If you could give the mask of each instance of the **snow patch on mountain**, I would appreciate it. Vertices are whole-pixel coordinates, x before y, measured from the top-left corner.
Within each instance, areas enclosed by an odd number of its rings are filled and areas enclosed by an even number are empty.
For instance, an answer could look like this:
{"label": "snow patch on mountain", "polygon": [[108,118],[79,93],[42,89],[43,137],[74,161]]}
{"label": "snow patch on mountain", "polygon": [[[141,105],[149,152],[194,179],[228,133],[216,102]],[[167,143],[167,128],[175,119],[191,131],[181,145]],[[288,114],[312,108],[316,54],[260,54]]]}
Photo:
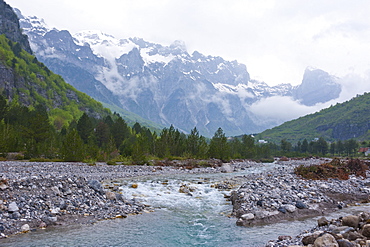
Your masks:
{"label": "snow patch on mountain", "polygon": [[[289,83],[271,87],[265,83],[251,79],[246,66],[236,61],[227,61],[220,57],[214,56],[206,56],[195,50],[191,55],[187,52],[185,43],[177,40],[168,46],[148,42],[140,38],[117,39],[113,36],[94,30],[80,32],[70,35],[68,31],[51,30],[39,19],[24,18],[22,23],[30,37],[30,42],[38,49],[34,50],[39,60],[60,69],[59,73],[67,78],[73,76],[76,82],[80,82],[79,72],[85,75],[81,88],[91,80],[95,83],[99,82],[110,91],[111,98],[115,97],[121,106],[143,117],[168,126],[172,124],[177,128],[186,131],[197,127],[203,135],[210,136],[221,126],[227,135],[237,135],[247,133],[255,133],[274,126],[291,117],[292,110],[287,111],[289,105],[294,105],[294,112],[302,111],[299,102],[304,96],[307,102],[321,102],[328,95],[333,84],[331,78],[322,73],[307,73],[305,83],[312,93],[304,94],[303,87],[292,87]],[[316,81],[326,85],[324,92],[320,97],[315,97],[318,86]],[[279,108],[282,102],[287,103]],[[297,89],[302,91],[299,95]]]}

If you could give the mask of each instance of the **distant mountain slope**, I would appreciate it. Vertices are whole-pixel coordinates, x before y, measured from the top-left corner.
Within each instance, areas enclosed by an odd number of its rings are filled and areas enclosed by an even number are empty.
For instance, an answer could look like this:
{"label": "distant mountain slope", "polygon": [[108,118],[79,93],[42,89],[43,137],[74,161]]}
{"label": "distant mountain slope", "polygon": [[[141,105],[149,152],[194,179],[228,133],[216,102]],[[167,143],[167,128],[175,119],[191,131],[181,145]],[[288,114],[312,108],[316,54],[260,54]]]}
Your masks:
{"label": "distant mountain slope", "polygon": [[277,127],[265,131],[257,136],[260,139],[264,139],[268,141],[278,142],[283,139],[286,139],[294,143],[305,138],[309,140],[320,137],[324,137],[325,139],[330,141],[335,140],[345,140],[353,138],[360,140],[367,140],[370,136],[370,93],[365,93],[364,95],[358,96],[346,102],[332,106],[317,113],[305,116],[298,119],[287,122]]}
{"label": "distant mountain slope", "polygon": [[235,61],[227,61],[220,57],[206,56],[196,51],[189,55],[183,42],[177,41],[168,46],[151,43],[139,38],[117,39],[110,35],[104,34],[98,31],[84,31],[72,35],[67,31],[62,31],[51,29],[41,20],[35,17],[25,17],[18,13],[21,19],[21,25],[29,37],[31,45],[39,60],[63,76],[66,81],[80,90],[109,105],[119,107],[162,125],[167,126],[172,124],[177,128],[186,132],[195,127],[205,136],[211,136],[221,126],[227,135],[234,135],[259,132],[274,126],[276,121],[260,121],[250,109],[251,105],[264,98],[275,96],[287,96],[303,103],[314,104],[320,102],[326,102],[339,96],[338,84],[335,78],[329,76],[324,80],[313,78],[322,74],[309,69],[305,74],[313,71],[309,80],[305,83],[305,87],[310,87],[310,93],[306,94],[302,92],[301,87],[294,87],[289,84],[284,84],[272,87],[263,82],[252,80],[247,70],[246,66]]}

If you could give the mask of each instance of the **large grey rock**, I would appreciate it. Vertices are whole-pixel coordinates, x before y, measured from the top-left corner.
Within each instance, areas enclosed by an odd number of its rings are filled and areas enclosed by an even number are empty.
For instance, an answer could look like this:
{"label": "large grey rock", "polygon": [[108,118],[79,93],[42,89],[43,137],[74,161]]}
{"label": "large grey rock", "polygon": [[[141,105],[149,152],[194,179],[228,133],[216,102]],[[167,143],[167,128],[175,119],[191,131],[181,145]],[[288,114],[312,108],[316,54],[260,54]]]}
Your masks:
{"label": "large grey rock", "polygon": [[21,228],[21,232],[26,232],[30,231],[30,226],[28,224],[24,224]]}
{"label": "large grey rock", "polygon": [[295,205],[298,209],[305,209],[309,207],[305,204],[305,203],[301,201],[297,201]]}
{"label": "large grey rock", "polygon": [[97,192],[101,193],[102,195],[104,192],[104,190],[101,184],[98,180],[89,180],[88,183],[89,186]]}
{"label": "large grey rock", "polygon": [[287,212],[292,213],[296,211],[296,207],[292,205],[286,205],[284,206],[287,211]]}
{"label": "large grey rock", "polygon": [[8,212],[12,213],[15,212],[19,211],[19,208],[16,202],[11,202],[8,207]]}
{"label": "large grey rock", "polygon": [[230,164],[226,163],[222,164],[222,165],[220,169],[220,172],[225,173],[232,173],[233,171],[233,169]]}

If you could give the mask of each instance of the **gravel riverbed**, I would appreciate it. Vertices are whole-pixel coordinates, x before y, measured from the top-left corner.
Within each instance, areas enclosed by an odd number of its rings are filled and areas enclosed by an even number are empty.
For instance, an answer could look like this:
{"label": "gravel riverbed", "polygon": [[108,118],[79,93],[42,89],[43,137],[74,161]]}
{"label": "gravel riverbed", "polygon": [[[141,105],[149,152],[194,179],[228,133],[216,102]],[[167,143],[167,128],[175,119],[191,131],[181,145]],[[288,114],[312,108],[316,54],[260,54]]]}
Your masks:
{"label": "gravel riverbed", "polygon": [[[92,166],[82,163],[22,162],[10,161],[0,163],[0,238],[19,233],[31,231],[51,226],[75,224],[87,224],[106,219],[121,218],[151,210],[150,206],[140,204],[133,199],[129,201],[120,194],[119,186],[115,185],[114,180],[148,175],[233,172],[247,169],[252,166],[262,166],[258,163],[246,161],[235,162],[211,167],[187,169],[178,163],[173,166],[128,166],[118,165],[114,166],[101,163]],[[235,177],[227,181],[219,182],[219,189],[227,189],[222,187],[237,184],[230,198],[233,204],[232,214],[236,219],[236,224],[242,226],[249,226],[273,223],[284,220],[323,215],[331,211],[345,207],[349,204],[367,200],[370,192],[370,179],[354,177],[344,181],[333,179],[324,181],[304,180],[296,176],[293,172],[295,166],[325,163],[325,159],[278,161],[273,170],[256,174]],[[300,242],[299,238],[290,237],[294,242],[276,240],[269,243],[269,246],[286,246]]]}
{"label": "gravel riverbed", "polygon": [[[150,209],[147,205],[143,205],[133,200],[128,200],[122,196],[118,187],[113,184],[115,179],[136,177],[148,175],[208,173],[226,172],[225,168],[218,164],[213,167],[196,168],[188,169],[180,162],[172,162],[173,166],[139,166],[109,165],[102,163],[91,165],[83,163],[22,162],[14,161],[0,162],[0,238],[19,233],[60,225],[93,223],[100,220],[116,218],[124,218],[130,215],[138,214]],[[233,169],[244,169],[250,166],[250,162],[239,162],[233,165]]]}

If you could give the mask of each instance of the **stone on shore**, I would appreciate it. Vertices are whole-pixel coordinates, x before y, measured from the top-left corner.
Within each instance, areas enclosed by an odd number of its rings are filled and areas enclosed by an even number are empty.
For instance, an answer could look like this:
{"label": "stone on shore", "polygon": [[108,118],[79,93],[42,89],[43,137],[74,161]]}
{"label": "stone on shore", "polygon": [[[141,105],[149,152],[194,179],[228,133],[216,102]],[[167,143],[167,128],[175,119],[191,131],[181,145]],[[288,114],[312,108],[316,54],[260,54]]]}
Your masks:
{"label": "stone on shore", "polygon": [[345,226],[354,227],[352,228],[357,228],[359,224],[360,220],[358,216],[352,215],[348,215],[350,216],[346,216],[342,218],[342,224]]}
{"label": "stone on shore", "polygon": [[297,201],[295,205],[298,209],[305,209],[309,207],[305,204],[305,203],[301,201]]}
{"label": "stone on shore", "polygon": [[101,195],[104,191],[103,188],[101,184],[98,180],[89,180],[88,183],[89,186],[97,192],[101,193]]}
{"label": "stone on shore", "polygon": [[255,218],[254,214],[250,213],[246,214],[245,214],[240,217],[241,219],[246,220],[251,220]]}
{"label": "stone on shore", "polygon": [[370,238],[370,224],[367,224],[363,226],[362,231],[362,235],[366,237]]}
{"label": "stone on shore", "polygon": [[296,211],[296,207],[292,205],[285,205],[284,208],[290,213],[292,213]]}
{"label": "stone on shore", "polygon": [[230,164],[226,163],[224,163],[220,168],[220,172],[225,173],[232,173],[233,171],[233,169]]}
{"label": "stone on shore", "polygon": [[28,224],[24,224],[21,228],[21,232],[26,232],[30,231],[30,226]]}
{"label": "stone on shore", "polygon": [[19,211],[19,209],[16,202],[11,202],[8,207],[8,212],[13,213]]}
{"label": "stone on shore", "polygon": [[318,221],[318,226],[324,226],[329,224],[329,222],[325,217],[321,217]]}
{"label": "stone on shore", "polygon": [[327,233],[322,236],[317,238],[314,243],[314,247],[339,247],[339,246],[335,238],[330,234]]}
{"label": "stone on shore", "polygon": [[116,194],[114,192],[108,191],[106,193],[106,198],[109,200],[116,200],[117,198],[116,199]]}
{"label": "stone on shore", "polygon": [[344,239],[338,239],[337,242],[339,246],[340,247],[356,247],[356,245],[348,240]]}

